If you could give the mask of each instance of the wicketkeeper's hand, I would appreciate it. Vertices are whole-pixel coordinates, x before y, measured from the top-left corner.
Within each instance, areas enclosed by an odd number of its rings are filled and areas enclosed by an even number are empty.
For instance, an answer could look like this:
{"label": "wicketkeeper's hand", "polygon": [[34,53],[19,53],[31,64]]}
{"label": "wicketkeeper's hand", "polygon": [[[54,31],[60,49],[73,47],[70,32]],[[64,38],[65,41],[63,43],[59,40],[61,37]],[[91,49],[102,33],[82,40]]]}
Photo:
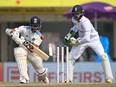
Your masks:
{"label": "wicketkeeper's hand", "polygon": [[76,39],[73,37],[71,37],[70,40],[70,44],[73,46],[78,46],[79,44],[77,40],[78,39]]}
{"label": "wicketkeeper's hand", "polygon": [[[70,30],[68,34],[64,37],[65,42],[70,42],[70,39],[73,35],[74,37],[75,31],[71,30]],[[72,29],[72,28],[71,27],[71,29]]]}
{"label": "wicketkeeper's hand", "polygon": [[71,34],[69,32],[64,38],[65,42],[70,42],[70,40]]}

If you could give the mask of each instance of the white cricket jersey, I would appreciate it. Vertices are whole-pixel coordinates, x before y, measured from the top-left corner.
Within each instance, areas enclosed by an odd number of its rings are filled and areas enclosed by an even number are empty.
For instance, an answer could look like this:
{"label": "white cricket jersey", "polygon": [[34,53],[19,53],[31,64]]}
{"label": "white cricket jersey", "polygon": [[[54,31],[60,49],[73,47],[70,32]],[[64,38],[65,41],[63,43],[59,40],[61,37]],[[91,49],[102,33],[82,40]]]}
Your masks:
{"label": "white cricket jersey", "polygon": [[74,26],[70,29],[72,30],[79,33],[79,38],[81,38],[79,42],[80,44],[83,43],[89,42],[95,40],[99,38],[98,33],[94,28],[89,19],[84,16],[83,15],[79,21],[75,20],[72,16],[72,21],[74,24]]}
{"label": "white cricket jersey", "polygon": [[41,35],[40,31],[37,30],[35,33],[32,33],[31,28],[30,26],[20,26],[14,29],[21,34],[21,38],[22,37],[26,40],[31,41],[33,43],[37,44],[39,46],[42,42],[42,38],[41,40],[42,33]]}

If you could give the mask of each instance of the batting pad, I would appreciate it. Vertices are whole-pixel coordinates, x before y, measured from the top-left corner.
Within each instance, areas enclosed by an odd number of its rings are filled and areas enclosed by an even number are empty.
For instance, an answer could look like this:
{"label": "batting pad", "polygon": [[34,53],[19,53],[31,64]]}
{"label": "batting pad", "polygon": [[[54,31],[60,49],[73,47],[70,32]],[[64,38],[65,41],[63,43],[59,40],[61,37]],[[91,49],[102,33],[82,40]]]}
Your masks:
{"label": "batting pad", "polygon": [[30,53],[28,56],[28,58],[30,61],[33,67],[37,72],[38,73],[40,73],[44,71],[43,64],[42,65],[42,60],[38,55],[33,53],[34,54]]}
{"label": "batting pad", "polygon": [[27,68],[27,61],[26,63],[27,58],[27,54],[26,50],[25,50],[21,47],[16,47],[18,48],[14,48],[14,52],[15,60],[16,60],[19,71],[20,75],[20,79],[25,78],[28,80],[29,80],[29,77],[27,71],[28,71]]}

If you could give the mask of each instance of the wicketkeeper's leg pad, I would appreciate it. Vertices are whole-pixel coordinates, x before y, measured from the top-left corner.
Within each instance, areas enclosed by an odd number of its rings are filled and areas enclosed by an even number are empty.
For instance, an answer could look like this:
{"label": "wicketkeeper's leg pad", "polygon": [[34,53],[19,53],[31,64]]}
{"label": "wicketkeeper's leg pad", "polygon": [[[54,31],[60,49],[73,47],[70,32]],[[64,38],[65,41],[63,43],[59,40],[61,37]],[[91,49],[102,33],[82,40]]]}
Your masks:
{"label": "wicketkeeper's leg pad", "polygon": [[75,62],[74,58],[72,57],[70,53],[69,52],[68,63],[68,68],[69,72],[68,70],[69,75],[68,76],[69,81],[73,82],[73,74]]}
{"label": "wicketkeeper's leg pad", "polygon": [[108,60],[108,57],[106,53],[104,53],[104,54],[100,56],[100,58],[103,62],[104,61]]}
{"label": "wicketkeeper's leg pad", "polygon": [[113,77],[111,69],[110,63],[108,59],[108,57],[106,53],[104,53],[104,54],[100,56],[100,58],[102,61],[102,63],[105,75],[106,79],[113,79]]}

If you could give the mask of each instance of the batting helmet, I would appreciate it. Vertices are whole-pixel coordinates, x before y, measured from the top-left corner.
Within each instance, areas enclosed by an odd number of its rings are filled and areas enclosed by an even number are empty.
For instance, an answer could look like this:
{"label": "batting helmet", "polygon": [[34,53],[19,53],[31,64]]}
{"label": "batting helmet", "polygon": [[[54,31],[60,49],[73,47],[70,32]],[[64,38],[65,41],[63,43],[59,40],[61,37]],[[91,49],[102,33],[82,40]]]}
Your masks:
{"label": "batting helmet", "polygon": [[35,31],[40,29],[41,27],[41,21],[39,17],[35,16],[33,16],[30,20],[30,24],[32,31]]}
{"label": "batting helmet", "polygon": [[72,15],[75,15],[80,13],[84,13],[84,11],[81,5],[75,5],[72,9]]}
{"label": "batting helmet", "polygon": [[35,16],[33,16],[30,20],[30,26],[37,26],[41,27],[41,21],[39,17]]}

